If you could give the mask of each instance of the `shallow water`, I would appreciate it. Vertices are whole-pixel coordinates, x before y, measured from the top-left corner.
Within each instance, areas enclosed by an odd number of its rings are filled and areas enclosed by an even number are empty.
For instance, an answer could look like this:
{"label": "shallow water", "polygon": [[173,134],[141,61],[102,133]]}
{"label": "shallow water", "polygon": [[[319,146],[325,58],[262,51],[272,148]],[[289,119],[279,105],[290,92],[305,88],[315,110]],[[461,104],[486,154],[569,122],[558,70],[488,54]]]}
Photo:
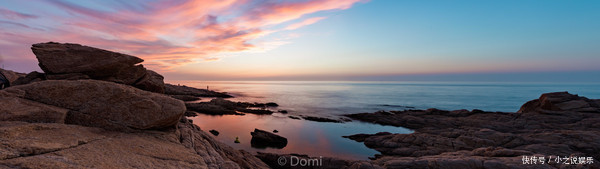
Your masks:
{"label": "shallow water", "polygon": [[[600,84],[546,83],[515,83],[415,82],[289,82],[267,81],[242,81],[226,82],[210,81],[206,82],[198,81],[169,81],[173,84],[183,84],[194,87],[204,88],[208,85],[213,90],[232,93],[236,97],[229,99],[236,101],[259,102],[276,102],[281,106],[276,109],[288,110],[290,115],[296,115],[301,114],[337,118],[340,114],[367,112],[372,112],[380,110],[393,110],[438,108],[447,110],[466,109],[479,109],[489,111],[515,112],[527,101],[537,98],[543,93],[559,91],[566,91],[590,98],[600,98]],[[236,116],[232,115],[220,116],[201,115],[193,118],[195,124],[199,125],[205,131],[212,129],[218,130],[220,134],[217,139],[236,148],[254,152],[292,153],[307,154],[313,156],[333,156],[351,159],[366,159],[378,153],[364,146],[364,144],[353,141],[340,136],[364,133],[388,132],[397,133],[410,133],[411,131],[404,128],[377,125],[358,122],[338,123],[324,123],[291,119],[281,113],[276,113],[272,116],[263,116],[248,114],[244,116]],[[250,132],[257,128],[269,131],[278,130],[280,135],[288,138],[288,146],[282,149],[257,149],[250,146]],[[240,138],[241,144],[232,143],[236,136]],[[205,99],[201,101],[210,101]]]}

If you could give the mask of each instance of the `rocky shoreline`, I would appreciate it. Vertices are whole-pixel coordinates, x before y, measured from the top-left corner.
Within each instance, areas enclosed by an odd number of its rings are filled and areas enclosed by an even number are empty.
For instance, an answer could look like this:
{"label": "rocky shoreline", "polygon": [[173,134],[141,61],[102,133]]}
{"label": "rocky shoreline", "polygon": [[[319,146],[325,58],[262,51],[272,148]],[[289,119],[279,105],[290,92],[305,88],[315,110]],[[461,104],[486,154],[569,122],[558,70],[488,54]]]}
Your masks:
{"label": "rocky shoreline", "polygon": [[[384,125],[400,126],[414,129],[415,133],[407,134],[380,133],[372,134],[359,134],[345,137],[356,141],[363,142],[367,147],[375,149],[381,153],[374,158],[373,162],[386,168],[599,168],[600,164],[594,160],[600,158],[600,100],[589,99],[564,92],[542,94],[540,98],[525,103],[517,113],[486,112],[479,110],[470,111],[466,110],[445,111],[436,109],[350,114],[346,116],[357,120]],[[524,156],[531,157],[544,157],[545,164],[524,164]],[[561,162],[552,161],[558,156],[565,159]],[[574,163],[568,164],[563,162],[569,158]],[[578,160],[585,164],[578,164]],[[583,156],[585,161],[580,161]]]}
{"label": "rocky shoreline", "polygon": [[[542,94],[540,98],[525,103],[517,113],[510,113],[460,110],[450,111],[432,109],[350,114],[338,119],[307,116],[287,116],[293,119],[338,123],[351,119],[376,124],[405,127],[416,131],[410,134],[380,133],[357,134],[344,137],[360,142],[382,153],[367,161],[346,160],[330,157],[319,157],[322,166],[297,167],[278,163],[279,158],[315,159],[306,155],[259,153],[255,155],[243,150],[237,150],[214,139],[220,132],[202,130],[185,117],[200,113],[216,115],[252,113],[262,115],[271,115],[277,103],[258,103],[236,102],[223,99],[233,97],[229,94],[179,85],[165,84],[162,75],[143,67],[143,59],[128,55],[76,44],[48,43],[33,44],[32,49],[38,60],[43,72],[21,73],[0,69],[11,86],[0,91],[0,168],[354,168],[572,168],[600,168],[600,162],[593,161],[600,158],[600,100],[589,99],[564,92]],[[583,157],[592,159],[592,163],[570,165],[558,163],[524,165],[524,156],[549,157]],[[286,147],[288,139],[267,131],[256,129],[252,134],[254,144],[260,147]],[[195,103],[200,97],[217,97],[211,101]],[[278,110],[279,113],[286,114],[286,110]]]}

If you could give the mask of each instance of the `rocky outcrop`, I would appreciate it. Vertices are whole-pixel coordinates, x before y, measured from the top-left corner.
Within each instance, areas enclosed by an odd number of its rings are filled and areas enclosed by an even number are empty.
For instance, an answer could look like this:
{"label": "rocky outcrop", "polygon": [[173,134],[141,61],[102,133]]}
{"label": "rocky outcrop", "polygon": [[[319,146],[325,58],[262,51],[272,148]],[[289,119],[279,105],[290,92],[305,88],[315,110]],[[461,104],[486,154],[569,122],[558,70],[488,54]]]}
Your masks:
{"label": "rocky outcrop", "polygon": [[201,99],[199,98],[194,96],[188,95],[169,95],[173,98],[184,101],[196,101]]}
{"label": "rocky outcrop", "polygon": [[193,124],[190,120],[184,119],[178,124],[176,133],[179,137],[179,142],[187,148],[194,150],[199,156],[205,159],[206,163],[218,164],[219,165],[209,166],[209,168],[242,168],[246,169],[263,168],[269,168],[265,163],[248,152],[241,150],[236,150],[229,146],[216,140],[209,134],[203,131],[197,126]]}
{"label": "rocky outcrop", "polygon": [[231,101],[220,98],[216,98],[218,99],[213,99],[209,102],[191,103],[186,103],[186,107],[190,110],[205,114],[214,115],[245,115],[242,113],[248,113],[262,115],[269,115],[273,113],[273,111],[265,109],[276,103],[269,104],[261,103],[235,102]]}
{"label": "rocky outcrop", "polygon": [[[542,156],[546,158],[559,156],[600,158],[600,108],[597,101],[564,92],[542,94],[539,99],[528,102],[522,106],[518,113],[485,112],[480,110],[469,111],[465,110],[448,111],[433,109],[351,114],[347,116],[358,120],[385,125],[401,126],[416,130],[411,134],[399,134],[385,133],[352,135],[347,137],[362,142],[367,146],[381,152],[382,156],[376,156],[376,163],[387,168],[529,168],[533,167],[546,168],[564,168],[570,165],[552,163],[544,165],[523,165],[523,156]],[[598,163],[584,164],[573,165],[582,168],[596,168],[600,167]]]}
{"label": "rocky outcrop", "polygon": [[271,133],[270,132],[258,129],[256,129],[250,134],[252,135],[251,142],[251,146],[257,148],[264,148],[268,147],[279,148],[279,149],[284,148],[287,144],[288,143],[287,139],[278,135]]}
{"label": "rocky outcrop", "polygon": [[146,69],[141,65],[135,65],[143,60],[135,57],[80,45],[72,44],[45,43],[33,45],[32,49],[38,58],[45,73],[34,72],[7,78],[16,84],[0,91],[0,168],[227,168],[238,168],[261,169],[269,167],[250,153],[236,150],[215,140],[188,119],[182,116],[186,111],[185,104],[181,101],[160,93],[164,91],[163,77],[155,72]]}
{"label": "rocky outcrop", "polygon": [[8,88],[1,92],[11,93],[18,97],[29,100],[70,110],[66,119],[66,123],[97,127],[115,130],[120,130],[126,128],[140,129],[161,128],[174,126],[186,110],[183,102],[163,95],[137,89],[130,86],[96,80],[79,80],[73,81],[47,80]]}
{"label": "rocky outcrop", "polygon": [[144,76],[135,83],[134,86],[143,90],[151,91],[159,93],[165,93],[165,88],[164,77],[161,75],[151,70],[147,70]]}
{"label": "rocky outcrop", "polygon": [[130,133],[107,131],[99,128],[51,123],[32,123],[0,121],[0,139],[4,145],[0,147],[0,168],[142,168],[269,168],[255,157],[246,152],[238,151],[214,140],[199,129],[190,129],[190,123],[179,123],[180,129],[164,131],[141,131]]}
{"label": "rocky outcrop", "polygon": [[172,95],[187,95],[199,97],[210,97],[229,98],[233,96],[223,93],[208,90],[204,89],[199,89],[183,85],[179,85],[165,84],[165,94]]}
{"label": "rocky outcrop", "polygon": [[[40,68],[47,74],[58,74],[81,73],[85,74],[93,78],[103,78],[115,76],[119,72],[133,72],[138,71],[132,68],[136,64],[143,62],[143,60],[134,56],[113,52],[96,48],[75,44],[68,43],[64,44],[51,42],[47,43],[40,43],[32,45],[31,49],[38,59]],[[137,74],[133,73],[130,75],[137,75],[139,79],[142,74]],[[124,78],[134,78],[136,77],[122,76]],[[119,80],[125,80],[123,79],[116,78]]]}
{"label": "rocky outcrop", "polygon": [[[144,61],[138,57],[77,44],[48,42],[49,43],[40,43],[32,45],[31,49],[36,56],[40,67],[45,73],[44,77],[50,80],[71,80],[92,79],[109,81],[133,86],[145,90],[160,93],[164,93],[165,89],[162,75],[150,70],[146,70],[140,63]],[[24,84],[37,81],[30,78],[22,80],[20,84]]]}
{"label": "rocky outcrop", "polygon": [[16,80],[21,77],[24,77],[25,75],[26,74],[16,72],[9,70],[7,70],[0,68],[0,73],[2,73],[7,79],[11,84],[13,84],[15,80]]}

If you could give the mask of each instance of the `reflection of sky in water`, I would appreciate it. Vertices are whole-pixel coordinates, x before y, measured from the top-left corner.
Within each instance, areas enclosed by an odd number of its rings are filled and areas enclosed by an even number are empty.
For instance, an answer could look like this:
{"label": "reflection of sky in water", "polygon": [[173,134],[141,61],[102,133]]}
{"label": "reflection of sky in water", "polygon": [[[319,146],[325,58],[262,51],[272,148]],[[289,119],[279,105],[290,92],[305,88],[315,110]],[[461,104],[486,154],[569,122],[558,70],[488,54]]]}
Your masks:
{"label": "reflection of sky in water", "polygon": [[[221,133],[214,138],[235,148],[253,152],[291,153],[306,154],[312,156],[334,156],[349,159],[365,159],[379,152],[368,148],[364,144],[340,137],[342,136],[363,133],[373,133],[385,131],[395,133],[409,133],[412,131],[399,127],[384,126],[357,122],[341,123],[324,123],[301,120],[295,120],[281,114],[277,113],[272,116],[266,115],[258,115],[248,114],[244,116],[227,115],[223,116],[219,116],[201,115],[191,118],[202,130],[206,131],[214,129]],[[271,148],[261,149],[251,148],[250,143],[251,137],[250,132],[256,128],[268,131],[278,130],[280,135],[288,139],[288,145],[282,149],[275,149]],[[239,137],[241,143],[237,144],[233,143],[235,137]]]}
{"label": "reflection of sky in water", "polygon": [[[458,83],[446,82],[311,82],[240,81],[234,82],[169,81],[173,84],[183,84],[194,87],[205,88],[208,84],[211,90],[229,92],[237,97],[229,99],[235,101],[260,102],[276,102],[281,106],[276,109],[288,110],[290,115],[305,114],[317,116],[326,116],[334,118],[341,114],[368,112],[374,112],[380,110],[401,110],[408,106],[419,109],[436,108],[448,110],[465,109],[479,109],[489,111],[516,112],[521,105],[530,100],[537,98],[543,93],[561,91],[566,91],[590,98],[600,98],[599,84],[543,83],[486,83],[480,82],[474,83],[462,82]],[[340,137],[346,135],[365,133],[371,134],[376,132],[409,133],[406,129],[354,122],[342,124],[324,123],[290,119],[283,115],[277,113],[272,116],[260,116],[249,114],[245,116],[210,116],[202,115],[192,119],[204,130],[216,129],[222,133],[216,138],[238,149],[244,149],[252,152],[258,150],[250,147],[250,132],[257,128],[269,131],[276,129],[280,131],[278,134],[288,138],[288,146],[281,150],[273,149],[259,150],[277,153],[294,153],[307,154],[313,156],[340,156],[356,159],[364,159],[377,153],[375,150],[368,149],[362,144]],[[243,143],[234,145],[233,141],[237,135]],[[208,97],[201,101],[210,101]]]}

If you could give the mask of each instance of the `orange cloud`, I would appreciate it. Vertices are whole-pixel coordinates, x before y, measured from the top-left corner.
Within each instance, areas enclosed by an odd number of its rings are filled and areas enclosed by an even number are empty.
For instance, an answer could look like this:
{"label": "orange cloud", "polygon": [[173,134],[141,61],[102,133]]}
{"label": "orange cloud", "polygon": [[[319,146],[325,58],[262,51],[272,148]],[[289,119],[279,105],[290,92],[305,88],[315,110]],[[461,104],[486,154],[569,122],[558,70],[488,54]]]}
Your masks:
{"label": "orange cloud", "polygon": [[[13,50],[17,46],[24,46],[14,51],[2,54],[20,57],[32,57],[31,53],[27,52],[29,44],[50,41],[79,43],[138,56],[146,60],[145,64],[152,68],[167,69],[199,61],[217,60],[219,53],[247,51],[258,48],[263,49],[270,49],[249,42],[281,30],[270,30],[269,26],[289,23],[306,15],[321,11],[347,9],[360,0],[318,0],[296,1],[260,1],[234,0],[162,0],[144,4],[116,6],[105,6],[101,8],[94,6],[88,6],[61,0],[54,1],[43,1],[44,5],[65,11],[57,14],[56,10],[40,11],[40,14],[26,14],[21,12],[0,8],[0,17],[10,20],[0,22],[0,29],[7,30],[0,35],[0,50],[4,51]],[[291,30],[315,23],[326,17],[312,17],[286,26],[284,30]],[[259,44],[282,44],[285,42],[260,42]],[[22,38],[27,40],[15,40],[15,38]],[[34,19],[42,22],[27,21]]]}

